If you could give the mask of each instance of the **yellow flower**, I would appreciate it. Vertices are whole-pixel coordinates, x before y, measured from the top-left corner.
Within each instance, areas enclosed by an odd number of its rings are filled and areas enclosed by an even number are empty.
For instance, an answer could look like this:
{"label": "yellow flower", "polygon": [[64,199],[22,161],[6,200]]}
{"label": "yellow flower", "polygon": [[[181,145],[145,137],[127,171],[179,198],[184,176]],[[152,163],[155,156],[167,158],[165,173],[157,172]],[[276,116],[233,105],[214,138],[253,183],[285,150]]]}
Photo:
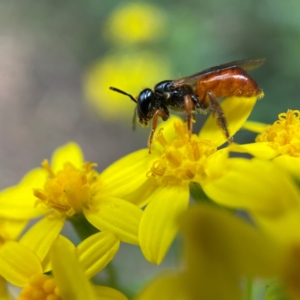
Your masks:
{"label": "yellow flower", "polygon": [[[187,209],[189,200],[189,184],[196,182],[204,186],[213,179],[221,177],[225,171],[224,166],[228,158],[228,149],[217,150],[217,147],[223,144],[226,140],[221,131],[217,129],[215,121],[210,116],[198,136],[194,134],[190,137],[185,125],[178,120],[174,122],[175,132],[172,128],[173,123],[169,120],[166,124],[163,131],[158,128],[154,143],[152,154],[145,158],[154,161],[151,168],[147,169],[137,168],[132,175],[136,174],[147,173],[148,181],[140,187],[131,195],[126,198],[141,207],[149,203],[146,208],[141,219],[139,230],[139,240],[142,251],[146,258],[151,262],[159,264],[162,260],[172,241],[178,229],[175,221],[178,215]],[[248,116],[256,101],[256,98],[234,99],[227,99],[222,103],[222,107],[227,118],[231,134],[234,134],[242,125]],[[236,110],[240,112],[237,117]]]}
{"label": "yellow flower", "polygon": [[143,88],[148,87],[152,88],[160,81],[168,79],[171,77],[170,65],[167,59],[155,53],[148,51],[140,51],[136,53],[117,53],[108,55],[93,63],[87,71],[85,75],[84,82],[85,98],[105,120],[118,119],[132,120],[128,116],[132,116],[136,105],[126,97],[109,90],[110,86],[116,87],[125,91],[134,96],[137,96]]}
{"label": "yellow flower", "polygon": [[117,44],[131,44],[156,40],[165,33],[165,15],[159,7],[152,4],[136,2],[120,6],[115,10],[112,13],[109,17],[106,24],[104,33],[107,38]]}
{"label": "yellow flower", "polygon": [[278,115],[278,121],[274,122],[273,125],[267,127],[261,134],[256,137],[256,142],[269,142],[269,145],[276,150],[281,154],[288,154],[292,156],[300,156],[300,110],[288,110],[287,113],[282,113]]}
{"label": "yellow flower", "polygon": [[130,155],[113,164],[100,175],[93,169],[94,163],[85,163],[79,146],[71,142],[55,151],[52,160],[52,167],[46,160],[42,164],[44,168],[36,169],[28,173],[18,185],[8,188],[0,193],[0,217],[18,220],[30,219],[34,217],[44,215],[44,217],[31,227],[21,239],[21,243],[36,252],[42,262],[45,258],[51,245],[61,230],[66,220],[74,220],[83,215],[93,226],[102,231],[114,234],[104,242],[114,244],[119,240],[133,244],[138,244],[138,227],[142,212],[137,206],[123,199],[128,194],[135,190],[136,186],[147,180],[141,175],[131,179],[131,169],[141,165],[144,157],[148,155],[147,151],[140,151],[134,158]]}
{"label": "yellow flower", "polygon": [[299,244],[291,244],[287,247],[283,247],[268,236],[260,232],[243,221],[221,210],[204,205],[200,205],[195,208],[188,210],[181,219],[180,223],[185,243],[185,265],[180,271],[166,273],[156,279],[142,290],[135,300],[166,299],[196,300],[201,299],[211,300],[220,299],[237,300],[248,299],[247,290],[242,288],[245,283],[245,278],[278,278],[282,283],[287,293],[294,299],[299,299],[300,293],[299,277],[300,273],[300,257]]}
{"label": "yellow flower", "polygon": [[[98,286],[92,286],[88,280],[91,274],[89,270],[90,262],[89,252],[81,251],[81,260],[78,261],[75,256],[76,251],[74,245],[64,237],[60,236],[53,244],[53,248],[50,252],[52,266],[53,276],[50,276],[43,273],[43,267],[39,259],[36,254],[26,247],[16,242],[11,241],[4,244],[0,249],[0,257],[1,261],[0,272],[10,283],[19,287],[23,287],[19,300],[42,299],[68,300],[71,299],[112,299],[125,300],[126,298],[123,294],[111,288]],[[86,249],[86,246],[81,247]]]}
{"label": "yellow flower", "polygon": [[286,169],[293,174],[296,178],[300,179],[300,110],[289,110],[285,113],[278,114],[278,120],[271,125],[254,122],[248,122],[243,126],[248,130],[260,133],[256,139],[256,143],[248,144],[242,146],[236,151],[248,152],[257,157],[267,159],[272,159],[274,163]]}

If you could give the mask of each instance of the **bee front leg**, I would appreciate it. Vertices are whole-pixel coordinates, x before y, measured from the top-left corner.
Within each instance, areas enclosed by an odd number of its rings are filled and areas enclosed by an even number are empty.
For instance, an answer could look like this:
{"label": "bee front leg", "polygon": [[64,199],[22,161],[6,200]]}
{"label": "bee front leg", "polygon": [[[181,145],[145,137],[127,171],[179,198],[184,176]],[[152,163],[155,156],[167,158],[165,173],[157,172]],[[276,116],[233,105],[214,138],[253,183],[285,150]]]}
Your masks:
{"label": "bee front leg", "polygon": [[217,125],[220,127],[224,134],[228,142],[228,143],[232,143],[232,138],[230,135],[228,127],[226,118],[225,118],[223,110],[218,100],[215,96],[211,91],[207,91],[204,98],[204,102],[209,108],[214,117],[215,115],[217,119]]}
{"label": "bee front leg", "polygon": [[151,153],[151,149],[153,140],[154,133],[156,129],[158,121],[158,117],[160,117],[165,121],[169,119],[169,114],[168,110],[165,109],[165,111],[161,109],[157,109],[154,114],[153,116],[151,129],[148,140],[148,145],[149,153]]}
{"label": "bee front leg", "polygon": [[186,114],[186,120],[188,129],[190,136],[191,136],[193,129],[193,117],[194,107],[194,103],[190,95],[188,94],[184,96],[184,107]]}

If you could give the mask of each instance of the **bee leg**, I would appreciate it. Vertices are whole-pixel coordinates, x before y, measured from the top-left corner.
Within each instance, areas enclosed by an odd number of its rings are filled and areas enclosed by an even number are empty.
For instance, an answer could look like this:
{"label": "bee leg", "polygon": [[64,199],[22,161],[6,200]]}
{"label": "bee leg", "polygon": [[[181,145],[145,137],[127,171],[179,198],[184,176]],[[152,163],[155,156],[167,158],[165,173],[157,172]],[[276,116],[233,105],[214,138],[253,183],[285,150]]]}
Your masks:
{"label": "bee leg", "polygon": [[165,111],[161,109],[157,109],[154,114],[153,116],[151,129],[148,140],[148,145],[149,153],[151,153],[151,149],[153,140],[154,133],[156,129],[158,121],[158,117],[160,117],[165,121],[169,119],[169,113],[167,109],[165,109]]}
{"label": "bee leg", "polygon": [[217,125],[220,127],[224,134],[227,139],[228,143],[232,143],[232,138],[230,135],[226,119],[222,108],[218,100],[211,91],[207,91],[205,97],[204,102],[208,105],[210,110],[214,117],[215,115],[217,119]]}
{"label": "bee leg", "polygon": [[193,128],[193,117],[194,107],[194,103],[190,95],[189,96],[188,94],[184,96],[184,108],[186,112],[186,120],[188,129],[190,136],[191,136]]}

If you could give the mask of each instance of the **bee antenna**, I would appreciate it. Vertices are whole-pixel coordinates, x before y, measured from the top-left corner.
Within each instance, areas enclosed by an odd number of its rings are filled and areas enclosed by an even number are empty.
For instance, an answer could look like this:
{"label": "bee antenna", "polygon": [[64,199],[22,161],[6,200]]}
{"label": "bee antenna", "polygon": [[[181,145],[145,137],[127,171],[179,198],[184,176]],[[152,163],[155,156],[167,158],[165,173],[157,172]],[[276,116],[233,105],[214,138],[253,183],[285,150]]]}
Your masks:
{"label": "bee antenna", "polygon": [[121,90],[114,87],[110,87],[110,89],[116,92],[120,93],[129,97],[130,97],[130,99],[134,101],[136,104],[137,102],[137,100],[131,95]]}

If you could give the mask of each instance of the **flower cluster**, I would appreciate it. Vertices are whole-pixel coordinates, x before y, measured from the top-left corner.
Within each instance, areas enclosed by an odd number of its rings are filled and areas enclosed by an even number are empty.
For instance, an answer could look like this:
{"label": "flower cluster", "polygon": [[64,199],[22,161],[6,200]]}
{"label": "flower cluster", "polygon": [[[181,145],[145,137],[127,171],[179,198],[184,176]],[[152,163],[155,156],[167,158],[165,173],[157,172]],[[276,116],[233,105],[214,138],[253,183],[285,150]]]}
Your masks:
{"label": "flower cluster", "polygon": [[[100,172],[95,162],[86,161],[79,145],[71,141],[57,148],[51,158],[41,162],[41,166],[30,171],[15,185],[8,187],[0,192],[0,299],[13,299],[17,289],[19,300],[81,300],[86,299],[125,300],[134,294],[136,300],[168,299],[205,300],[227,299],[231,300],[254,299],[254,291],[263,290],[264,299],[300,299],[300,110],[291,110],[279,114],[277,121],[270,125],[247,121],[258,97],[229,97],[223,100],[221,107],[228,123],[228,130],[233,136],[241,127],[259,133],[254,143],[245,144],[226,143],[227,139],[217,127],[214,116],[209,116],[199,133],[191,133],[184,122],[177,117],[171,117],[169,121],[159,125],[154,136],[151,155],[146,148],[134,152],[118,160]],[[153,52],[123,51],[128,45],[136,47],[162,37],[166,20],[163,13],[155,5],[134,4],[120,7],[111,14],[106,23],[107,32],[102,34],[114,45],[117,54],[109,54],[93,64],[86,74],[86,95],[108,119],[119,114],[111,94],[107,94],[109,84],[136,92],[140,83],[147,84],[168,77],[169,69],[167,60]],[[115,281],[116,276],[111,263],[123,242],[137,248],[149,263],[161,265],[177,235],[184,249],[179,268],[164,273],[137,290],[123,287]],[[81,241],[74,245],[64,226],[70,224]],[[105,287],[97,276],[103,270],[110,274],[111,280]],[[132,258],[132,267],[135,271],[139,267]],[[132,63],[132,53],[138,53],[134,57],[136,69]],[[104,98],[110,99],[109,105],[105,102]],[[127,111],[122,105],[122,113]]]}
{"label": "flower cluster", "polygon": [[[56,149],[50,161],[45,158],[40,167],[28,172],[18,184],[7,188],[0,193],[0,266],[1,296],[5,299],[9,298],[6,283],[22,288],[19,299],[126,299],[117,286],[108,287],[92,284],[90,280],[108,265],[117,253],[121,242],[138,246],[146,259],[152,263],[160,265],[178,232],[182,233],[185,249],[181,270],[166,273],[149,284],[136,295],[136,299],[234,299],[250,298],[256,278],[261,278],[267,293],[272,293],[272,289],[280,289],[291,299],[298,299],[300,295],[298,280],[300,273],[300,193],[298,184],[300,176],[299,167],[299,111],[288,111],[279,115],[279,120],[270,126],[246,121],[257,99],[235,97],[224,100],[221,105],[233,135],[241,126],[260,132],[255,143],[223,145],[226,139],[216,125],[213,116],[209,117],[199,133],[190,135],[185,124],[178,118],[174,117],[157,128],[151,155],[144,148],[119,159],[102,172],[98,172],[96,163],[86,161],[78,144],[71,142]],[[61,232],[66,223],[71,223],[81,240],[80,244],[76,246]],[[237,211],[246,211],[251,222],[236,216]],[[240,111],[237,119],[233,111]],[[275,278],[270,285],[268,278]],[[191,196],[195,202],[190,203]]]}

